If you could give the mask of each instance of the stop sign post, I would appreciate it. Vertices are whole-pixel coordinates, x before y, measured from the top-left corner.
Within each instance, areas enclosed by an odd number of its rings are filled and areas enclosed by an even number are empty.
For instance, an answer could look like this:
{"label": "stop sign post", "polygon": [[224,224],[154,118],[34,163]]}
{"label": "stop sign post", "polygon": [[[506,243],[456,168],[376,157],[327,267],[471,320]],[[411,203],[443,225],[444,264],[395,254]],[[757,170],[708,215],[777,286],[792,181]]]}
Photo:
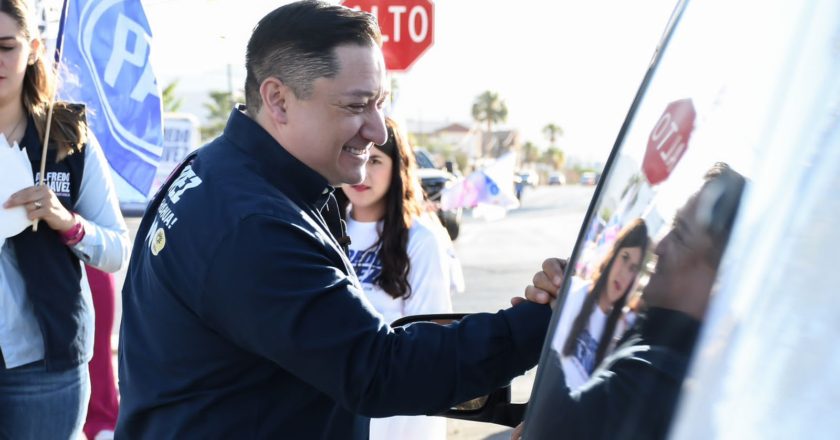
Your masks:
{"label": "stop sign post", "polygon": [[650,134],[643,162],[643,172],[652,186],[666,180],[687,149],[690,136],[695,124],[696,113],[691,99],[683,99],[669,103]]}
{"label": "stop sign post", "polygon": [[407,71],[411,66],[433,43],[434,31],[434,10],[433,3],[429,0],[343,0],[341,4],[347,7],[371,13],[377,18],[382,33],[383,51],[386,67],[389,71],[398,72]]}

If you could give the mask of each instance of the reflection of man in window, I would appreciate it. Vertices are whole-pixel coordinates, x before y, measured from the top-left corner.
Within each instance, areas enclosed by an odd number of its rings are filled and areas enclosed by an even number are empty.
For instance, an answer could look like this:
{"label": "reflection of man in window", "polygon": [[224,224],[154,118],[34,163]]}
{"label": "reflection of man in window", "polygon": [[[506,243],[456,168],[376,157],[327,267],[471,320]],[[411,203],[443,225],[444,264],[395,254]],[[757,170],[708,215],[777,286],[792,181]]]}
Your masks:
{"label": "reflection of man in window", "polygon": [[[643,298],[648,308],[622,340],[614,354],[604,360],[587,383],[573,393],[565,386],[562,369],[553,364],[538,384],[540,391],[534,397],[527,431],[528,439],[553,438],[595,439],[646,438],[665,438],[676,405],[680,389],[709,299],[720,261],[733,223],[744,184],[744,178],[723,164],[717,164],[707,173],[704,185],[677,213],[672,230],[657,244],[655,251],[658,258],[655,271],[644,290]],[[540,280],[552,280],[555,273],[535,277],[536,288],[548,291],[558,288],[552,284],[536,285]]]}

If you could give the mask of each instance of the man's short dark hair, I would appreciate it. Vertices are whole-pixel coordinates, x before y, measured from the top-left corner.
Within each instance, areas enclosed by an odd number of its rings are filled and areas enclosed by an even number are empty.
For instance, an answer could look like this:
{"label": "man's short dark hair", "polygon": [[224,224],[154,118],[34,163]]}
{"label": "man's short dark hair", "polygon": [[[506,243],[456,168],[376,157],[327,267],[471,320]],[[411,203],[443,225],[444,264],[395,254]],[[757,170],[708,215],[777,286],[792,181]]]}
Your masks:
{"label": "man's short dark hair", "polygon": [[256,112],[262,105],[259,89],[262,82],[269,77],[275,77],[291,88],[297,98],[305,99],[310,95],[313,81],[321,77],[334,77],[338,72],[339,68],[334,49],[343,44],[381,45],[381,34],[376,20],[371,14],[319,1],[300,1],[279,7],[262,18],[255,28],[247,46],[246,61],[246,81],[245,85],[246,103],[250,111]]}

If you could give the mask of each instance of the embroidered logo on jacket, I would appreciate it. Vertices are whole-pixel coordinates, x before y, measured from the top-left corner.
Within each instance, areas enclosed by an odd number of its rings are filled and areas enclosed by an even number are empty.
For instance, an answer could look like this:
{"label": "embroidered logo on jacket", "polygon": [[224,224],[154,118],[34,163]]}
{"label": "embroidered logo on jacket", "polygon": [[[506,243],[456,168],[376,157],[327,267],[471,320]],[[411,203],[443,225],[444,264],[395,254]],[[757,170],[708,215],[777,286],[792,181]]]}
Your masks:
{"label": "embroidered logo on jacket", "polygon": [[157,228],[153,236],[151,241],[150,246],[151,253],[155,256],[163,249],[166,243],[165,232],[163,228]]}
{"label": "embroidered logo on jacket", "polygon": [[178,219],[173,208],[182,198],[185,192],[192,188],[198,187],[202,182],[192,169],[191,165],[187,165],[171,185],[166,195],[158,208],[156,217],[153,222],[146,237],[146,241],[152,254],[156,256],[162,251],[166,244],[166,236],[165,231],[170,229],[174,226]]}

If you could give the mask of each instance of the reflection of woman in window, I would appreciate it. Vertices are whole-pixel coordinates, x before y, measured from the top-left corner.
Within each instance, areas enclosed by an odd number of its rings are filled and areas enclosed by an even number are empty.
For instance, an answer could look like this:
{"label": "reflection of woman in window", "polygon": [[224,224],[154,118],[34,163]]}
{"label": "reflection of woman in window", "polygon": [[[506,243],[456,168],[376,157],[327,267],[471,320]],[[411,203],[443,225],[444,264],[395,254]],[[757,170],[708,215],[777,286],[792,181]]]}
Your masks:
{"label": "reflection of woman in window", "polygon": [[636,282],[649,241],[646,225],[642,219],[636,219],[622,229],[613,245],[590,280],[585,280],[577,277],[573,278],[556,333],[553,338],[552,346],[561,356],[561,361],[568,385],[572,390],[584,383],[607,353],[617,329],[626,301]]}

